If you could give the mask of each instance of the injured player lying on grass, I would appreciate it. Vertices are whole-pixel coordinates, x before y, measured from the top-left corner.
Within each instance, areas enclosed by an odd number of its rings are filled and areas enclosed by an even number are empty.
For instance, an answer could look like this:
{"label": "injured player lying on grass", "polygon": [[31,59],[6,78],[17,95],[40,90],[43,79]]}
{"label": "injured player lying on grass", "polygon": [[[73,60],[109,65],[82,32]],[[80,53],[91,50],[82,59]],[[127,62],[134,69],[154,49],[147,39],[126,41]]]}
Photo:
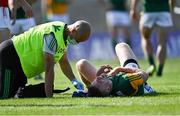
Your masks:
{"label": "injured player lying on grass", "polygon": [[99,70],[95,70],[97,69],[88,61],[89,60],[83,59],[77,62],[76,66],[82,81],[83,81],[87,88],[87,92],[85,91],[77,91],[73,92],[72,97],[97,97],[118,96],[139,96],[147,94],[152,94],[156,93],[146,82],[149,76],[148,72],[141,70],[137,61],[136,57],[131,49],[127,44],[123,43],[120,43],[116,45],[115,50],[121,66],[117,67],[113,69],[110,65],[107,65],[101,66]]}

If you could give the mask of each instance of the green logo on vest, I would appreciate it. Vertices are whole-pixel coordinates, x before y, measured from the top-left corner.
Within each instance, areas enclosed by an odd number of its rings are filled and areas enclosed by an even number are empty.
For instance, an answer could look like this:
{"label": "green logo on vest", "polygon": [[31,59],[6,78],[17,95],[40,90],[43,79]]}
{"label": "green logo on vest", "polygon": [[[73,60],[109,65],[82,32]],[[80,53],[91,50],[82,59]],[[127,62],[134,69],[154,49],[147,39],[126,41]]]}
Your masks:
{"label": "green logo on vest", "polygon": [[60,48],[60,46],[57,50],[58,53],[65,53],[66,51],[66,49],[64,48]]}
{"label": "green logo on vest", "polygon": [[55,32],[60,31],[61,26],[59,26],[53,25]]}

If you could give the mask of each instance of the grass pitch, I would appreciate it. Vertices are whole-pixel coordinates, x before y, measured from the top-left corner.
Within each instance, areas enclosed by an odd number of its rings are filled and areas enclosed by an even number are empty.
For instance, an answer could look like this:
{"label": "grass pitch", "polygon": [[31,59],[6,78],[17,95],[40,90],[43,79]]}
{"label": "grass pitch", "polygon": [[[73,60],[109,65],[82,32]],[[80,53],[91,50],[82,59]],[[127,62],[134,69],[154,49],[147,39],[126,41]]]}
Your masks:
{"label": "grass pitch", "polygon": [[[71,98],[71,94],[75,89],[71,84],[69,80],[63,75],[58,66],[56,68],[55,88],[62,89],[69,87],[72,89],[62,94],[55,94],[53,98],[44,98],[40,99],[36,98],[30,99],[10,99],[0,100],[0,115],[175,115],[180,115],[180,67],[179,69],[180,63],[180,59],[168,59],[164,69],[164,73],[162,77],[155,77],[149,78],[148,83],[156,90],[158,94],[153,96],[131,97],[124,97],[92,98]],[[97,67],[103,64],[110,64],[115,67],[119,65],[118,61],[107,61],[99,62],[94,62]],[[144,69],[147,65],[147,62],[141,60],[140,64]],[[32,79],[28,82],[32,84],[41,82],[36,80]],[[77,76],[77,72],[75,68],[75,64],[72,62],[73,70]]]}

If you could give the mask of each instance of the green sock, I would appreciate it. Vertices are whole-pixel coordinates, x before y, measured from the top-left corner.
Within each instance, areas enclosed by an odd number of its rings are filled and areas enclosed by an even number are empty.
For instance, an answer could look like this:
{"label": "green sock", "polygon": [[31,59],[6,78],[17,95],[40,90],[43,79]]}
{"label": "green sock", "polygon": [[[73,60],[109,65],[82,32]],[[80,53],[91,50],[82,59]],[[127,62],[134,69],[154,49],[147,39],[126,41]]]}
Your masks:
{"label": "green sock", "polygon": [[157,76],[162,76],[162,72],[164,67],[164,64],[160,64],[157,71]]}
{"label": "green sock", "polygon": [[149,63],[150,65],[154,65],[155,67],[155,64],[154,59],[152,55],[151,54],[148,58]]}

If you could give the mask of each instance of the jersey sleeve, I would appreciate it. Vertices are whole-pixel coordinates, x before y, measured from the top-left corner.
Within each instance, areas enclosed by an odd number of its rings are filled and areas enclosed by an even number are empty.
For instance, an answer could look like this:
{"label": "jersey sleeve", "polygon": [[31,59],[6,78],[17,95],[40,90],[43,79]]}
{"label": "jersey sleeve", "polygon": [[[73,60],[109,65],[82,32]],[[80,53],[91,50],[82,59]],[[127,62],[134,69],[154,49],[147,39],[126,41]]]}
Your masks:
{"label": "jersey sleeve", "polygon": [[129,79],[129,81],[132,87],[136,90],[134,94],[138,91],[139,86],[143,84],[144,82],[144,81],[141,74],[138,72],[134,72],[136,73],[127,73],[127,75]]}
{"label": "jersey sleeve", "polygon": [[43,51],[50,54],[55,55],[55,54],[57,47],[57,41],[53,33],[49,33],[51,34],[45,34],[44,36],[44,40]]}

